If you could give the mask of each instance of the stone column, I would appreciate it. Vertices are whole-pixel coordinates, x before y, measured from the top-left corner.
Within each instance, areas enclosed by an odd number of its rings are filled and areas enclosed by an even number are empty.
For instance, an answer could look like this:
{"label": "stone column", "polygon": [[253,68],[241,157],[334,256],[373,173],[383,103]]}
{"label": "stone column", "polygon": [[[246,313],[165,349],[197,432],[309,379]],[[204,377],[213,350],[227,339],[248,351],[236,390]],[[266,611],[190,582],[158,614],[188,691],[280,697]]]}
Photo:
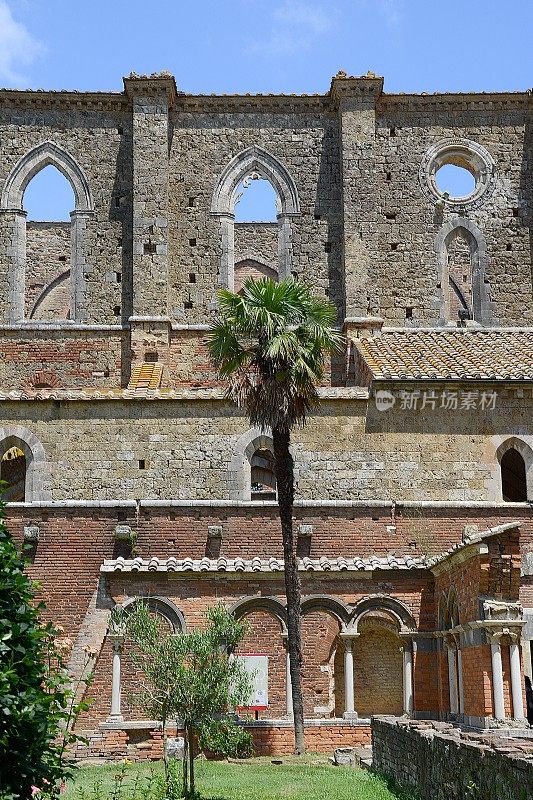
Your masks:
{"label": "stone column", "polygon": [[0,215],[2,243],[5,247],[7,269],[6,282],[0,286],[2,296],[0,302],[5,303],[2,320],[10,324],[16,324],[24,321],[25,313],[25,283],[26,261],[26,221],[27,213],[22,209],[0,209]]}
{"label": "stone column", "polygon": [[450,703],[450,712],[455,715],[459,713],[458,690],[456,656],[456,648],[454,642],[445,641],[447,650],[448,668],[449,693]]}
{"label": "stone column", "polygon": [[498,641],[492,640],[491,645],[492,677],[493,698],[494,706],[493,710],[495,719],[500,720],[505,719],[504,691],[501,646]]}
{"label": "stone column", "polygon": [[412,645],[411,641],[405,641],[403,647],[403,697],[404,713],[408,715],[412,714],[413,710],[413,662]]}
{"label": "stone column", "polygon": [[519,643],[510,643],[510,650],[511,687],[513,711],[513,718],[516,720],[522,720],[524,716],[522,685]]}
{"label": "stone column", "polygon": [[286,658],[286,713],[288,718],[293,718],[293,715],[292,683],[290,669],[290,657],[287,649]]}
{"label": "stone column", "polygon": [[354,674],[353,649],[353,640],[359,634],[351,633],[341,634],[341,638],[344,646],[344,674],[345,696],[345,708],[344,717],[348,719],[356,719],[358,715],[355,709]]}
{"label": "stone column", "polygon": [[459,646],[457,649],[457,663],[458,683],[459,697],[458,695],[459,707],[459,713],[464,715],[464,688],[463,679],[462,656],[462,652]]}
{"label": "stone column", "polygon": [[124,640],[122,635],[110,634],[108,637],[111,643],[113,652],[112,669],[112,688],[111,711],[107,721],[113,722],[114,721],[118,722],[123,720],[121,709],[121,657]]}
{"label": "stone column", "polygon": [[94,211],[82,210],[75,210],[70,213],[71,221],[71,291],[70,308],[71,320],[79,322],[85,322],[87,317],[86,308],[86,285],[85,276],[90,270],[85,260],[87,223],[94,215]]}
{"label": "stone column", "polygon": [[346,318],[365,318],[376,313],[375,289],[371,268],[377,249],[378,223],[378,201],[375,176],[376,172],[376,103],[383,90],[383,78],[371,74],[360,77],[351,77],[341,72],[334,77],[331,84],[330,97],[339,117],[340,154],[342,189],[342,236],[345,291]]}

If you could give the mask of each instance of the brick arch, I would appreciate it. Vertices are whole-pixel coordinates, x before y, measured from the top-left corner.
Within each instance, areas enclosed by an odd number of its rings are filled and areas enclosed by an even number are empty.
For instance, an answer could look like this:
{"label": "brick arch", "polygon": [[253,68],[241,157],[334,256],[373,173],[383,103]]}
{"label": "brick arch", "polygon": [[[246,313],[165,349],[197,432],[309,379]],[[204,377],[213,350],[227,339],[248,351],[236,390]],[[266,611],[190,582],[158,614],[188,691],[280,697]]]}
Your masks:
{"label": "brick arch", "polygon": [[186,633],[186,627],[185,617],[179,608],[171,601],[167,598],[156,596],[138,596],[129,598],[121,604],[123,609],[132,611],[135,604],[142,601],[148,606],[149,610],[167,620],[173,629],[173,633]]}
{"label": "brick arch", "polygon": [[241,291],[244,283],[248,278],[252,278],[256,280],[263,278],[268,278],[277,282],[278,278],[278,274],[276,270],[269,266],[254,258],[244,258],[235,264],[234,271],[234,289],[237,293]]}
{"label": "brick arch", "polygon": [[20,426],[1,426],[0,431],[0,458],[9,449],[14,446],[18,447],[24,454],[26,461],[25,492],[25,502],[32,502],[52,499],[49,487],[49,478],[50,464],[47,460],[43,445],[37,437],[27,428]]}
{"label": "brick arch", "polygon": [[70,183],[74,194],[76,211],[92,211],[94,207],[88,181],[83,171],[75,159],[64,149],[50,139],[38,145],[23,155],[15,165],[5,182],[0,201],[1,209],[22,210],[22,202],[25,189],[34,176],[44,168],[51,165],[58,169]]}
{"label": "brick arch", "polygon": [[408,607],[402,602],[394,598],[387,595],[374,595],[358,602],[353,609],[349,623],[349,630],[357,634],[359,621],[366,615],[376,611],[383,612],[389,615],[390,617],[397,625],[399,633],[411,632],[416,629],[416,623]]}
{"label": "brick arch", "polygon": [[230,607],[230,611],[236,619],[240,619],[254,612],[265,612],[276,618],[280,622],[282,636],[287,634],[287,615],[285,605],[276,598],[260,596],[261,597],[248,597],[238,601]]}
{"label": "brick arch", "polygon": [[304,598],[301,603],[302,616],[316,611],[328,613],[338,621],[342,632],[346,627],[350,616],[350,609],[340,600],[328,595],[313,595]]}

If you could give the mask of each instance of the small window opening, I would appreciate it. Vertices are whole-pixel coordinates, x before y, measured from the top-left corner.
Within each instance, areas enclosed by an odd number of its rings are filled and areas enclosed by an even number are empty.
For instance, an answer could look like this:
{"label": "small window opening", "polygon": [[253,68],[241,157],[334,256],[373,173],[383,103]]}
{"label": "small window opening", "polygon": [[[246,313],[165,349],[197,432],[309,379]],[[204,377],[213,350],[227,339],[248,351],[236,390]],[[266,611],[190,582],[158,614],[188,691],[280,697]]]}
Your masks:
{"label": "small window opening", "polygon": [[389,130],[389,136],[391,137],[395,137],[396,135],[396,128],[394,127],[390,127]]}
{"label": "small window opening", "polygon": [[117,317],[121,315],[121,307],[117,305],[116,307],[115,305],[113,310],[114,316],[118,316]]}
{"label": "small window opening", "polygon": [[190,238],[189,241],[189,245],[192,247],[196,246],[197,241],[196,238]]}
{"label": "small window opening", "polygon": [[67,259],[68,258],[64,255],[62,255],[58,257],[58,260],[61,262],[66,263]]}
{"label": "small window opening", "polygon": [[274,456],[272,452],[265,448],[261,448],[255,451],[251,461],[251,500],[276,500],[276,484],[274,468]]}
{"label": "small window opening", "polygon": [[386,175],[386,181],[391,181],[392,179],[392,177],[391,172],[387,172]]}
{"label": "small window opening", "polygon": [[0,464],[0,480],[4,481],[7,485],[3,491],[4,499],[8,502],[24,502],[25,498],[25,489],[27,465],[25,456],[22,450],[14,446],[4,452]]}
{"label": "small window opening", "polygon": [[188,200],[188,207],[192,207],[191,208],[195,206],[195,197],[189,197]]}
{"label": "small window opening", "polygon": [[391,212],[385,214],[386,219],[389,220],[393,221],[396,220],[397,215],[393,212]]}
{"label": "small window opening", "polygon": [[514,208],[513,207],[512,212],[513,217],[518,217],[519,215],[519,210],[518,208]]}
{"label": "small window opening", "polygon": [[512,249],[512,245],[511,243],[507,243],[506,248],[507,251],[511,251]]}
{"label": "small window opening", "polygon": [[140,459],[138,462],[138,466],[140,470],[145,470],[146,468],[146,460],[144,459]]}
{"label": "small window opening", "polygon": [[270,182],[260,177],[256,172],[247,177],[238,185],[235,195],[235,222],[277,222],[277,195]]}
{"label": "small window opening", "polygon": [[124,131],[122,127],[117,127],[117,132],[119,135],[123,135]]}
{"label": "small window opening", "polygon": [[146,353],[145,351],[144,361],[148,363],[157,363],[158,361],[158,353],[155,351],[147,351]]}
{"label": "small window opening", "polygon": [[156,253],[156,244],[150,241],[146,243],[144,243],[144,254],[152,254],[152,255]]}
{"label": "small window opening", "polygon": [[413,307],[406,307],[405,311],[405,315],[406,319],[412,319],[413,317]]}
{"label": "small window opening", "polygon": [[436,171],[435,180],[438,188],[441,192],[446,193],[452,198],[461,198],[469,195],[476,189],[476,180],[473,174],[465,167],[449,163],[442,166]]}
{"label": "small window opening", "polygon": [[396,243],[391,243],[391,250],[395,251],[397,250],[399,245],[395,242]]}
{"label": "small window opening", "polygon": [[189,299],[184,302],[184,309],[189,310],[193,308],[193,302]]}
{"label": "small window opening", "polygon": [[121,281],[122,277],[120,272],[115,272],[116,281],[117,283],[121,283]]}
{"label": "small window opening", "polygon": [[196,283],[196,274],[194,273],[189,273],[189,283]]}
{"label": "small window opening", "polygon": [[502,492],[504,502],[527,502],[527,485],[525,461],[518,451],[514,447],[506,451],[501,460],[501,470]]}

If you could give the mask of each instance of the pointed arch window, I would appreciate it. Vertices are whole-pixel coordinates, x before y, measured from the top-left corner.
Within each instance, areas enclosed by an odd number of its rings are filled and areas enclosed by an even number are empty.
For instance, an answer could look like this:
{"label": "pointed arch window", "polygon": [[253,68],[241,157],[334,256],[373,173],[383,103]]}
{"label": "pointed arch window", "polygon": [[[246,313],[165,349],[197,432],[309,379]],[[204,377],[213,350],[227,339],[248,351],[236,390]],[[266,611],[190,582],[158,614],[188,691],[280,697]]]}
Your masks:
{"label": "pointed arch window", "polygon": [[485,242],[480,230],[470,221],[463,218],[456,218],[443,226],[436,239],[436,247],[439,263],[440,320],[442,324],[459,322],[469,319],[483,325],[489,325],[493,323],[490,296],[490,287],[486,278],[486,251]]}
{"label": "pointed arch window", "polygon": [[504,502],[526,502],[528,498],[526,465],[523,457],[515,448],[511,447],[503,455],[500,462],[501,474],[502,494]]}
{"label": "pointed arch window", "polygon": [[[9,237],[12,243],[9,254],[8,322],[16,324],[26,321],[43,321],[53,319],[67,319],[83,321],[85,315],[84,308],[85,242],[87,224],[93,214],[93,204],[88,182],[81,168],[72,156],[53,142],[47,141],[25,154],[14,167],[5,183],[0,200],[0,212],[4,215]],[[35,177],[38,183],[50,175],[49,166],[61,174],[63,181],[70,185],[70,194],[73,198],[67,220],[42,220],[28,222],[27,206],[31,198],[31,186],[27,196],[25,191]]]}
{"label": "pointed arch window", "polygon": [[[300,213],[299,201],[295,183],[288,171],[282,163],[268,152],[254,146],[240,153],[232,159],[221,174],[214,191],[211,208],[212,214],[219,218],[222,249],[219,273],[219,281],[220,285],[233,290],[235,277],[235,254],[236,250],[235,225],[250,224],[243,221],[239,222],[239,217],[260,216],[262,224],[271,226],[275,225],[273,241],[270,235],[267,249],[271,255],[267,262],[271,268],[275,265],[279,278],[287,277],[291,272],[292,248],[292,219]],[[241,214],[244,205],[238,210],[239,202],[245,203],[245,194],[256,182],[257,186],[251,190],[255,192],[270,193],[267,216],[265,221],[265,211],[255,211],[249,208],[247,214]],[[264,198],[260,199],[255,208],[264,208]],[[244,244],[238,240],[239,250]],[[275,201],[275,216],[272,206]],[[265,238],[268,233],[265,228]],[[269,263],[272,258],[273,264]]]}

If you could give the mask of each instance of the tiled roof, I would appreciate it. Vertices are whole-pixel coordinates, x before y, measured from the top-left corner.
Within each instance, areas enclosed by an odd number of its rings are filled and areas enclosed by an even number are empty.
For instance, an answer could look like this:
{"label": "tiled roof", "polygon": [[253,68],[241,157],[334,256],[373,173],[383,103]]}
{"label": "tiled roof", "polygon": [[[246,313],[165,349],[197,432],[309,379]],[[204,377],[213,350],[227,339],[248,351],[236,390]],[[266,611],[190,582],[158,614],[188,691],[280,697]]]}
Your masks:
{"label": "tiled roof", "polygon": [[[430,569],[438,566],[457,553],[473,545],[480,544],[490,538],[519,527],[521,521],[512,521],[480,532],[476,531],[463,536],[462,540],[446,551],[433,557],[421,556],[416,557],[395,555],[346,558],[342,556],[334,558],[327,557],[298,559],[298,570],[302,572],[347,572],[385,570],[397,570]],[[220,557],[216,559],[203,558],[199,559],[188,558],[180,559],[173,557],[163,559],[159,557],[126,559],[122,557],[104,561],[100,568],[101,572],[127,573],[146,572],[160,572],[265,573],[282,572],[284,568],[284,559],[275,557],[263,558],[257,556],[251,559]]]}
{"label": "tiled roof", "polygon": [[355,344],[362,360],[363,372],[368,374],[372,380],[449,380],[453,381],[488,380],[533,381],[533,329],[494,330],[488,329],[422,330],[407,329],[405,330],[384,331],[379,335],[371,338],[357,340]]}
{"label": "tiled roof", "polygon": [[[268,573],[284,571],[283,558],[261,558],[245,559],[241,558],[229,559],[222,557],[215,559],[194,559],[190,558],[178,559],[172,557],[165,559],[154,557],[148,559],[136,558],[130,561],[120,557],[113,560],[105,560],[100,568],[102,572],[259,572]],[[318,559],[304,558],[298,560],[298,570],[303,572],[356,571],[425,569],[426,565],[426,558],[397,557],[390,555],[385,557],[355,558],[346,558],[342,557],[332,558],[322,557]]]}
{"label": "tiled roof", "polygon": [[[9,401],[58,400],[62,401],[135,400],[147,399],[152,400],[224,400],[226,391],[222,388],[191,388],[187,387],[171,388],[131,388],[126,389],[114,388],[69,388],[19,389],[0,391],[0,402]],[[368,398],[368,390],[362,387],[326,387],[317,389],[320,399],[341,400],[364,400]]]}

